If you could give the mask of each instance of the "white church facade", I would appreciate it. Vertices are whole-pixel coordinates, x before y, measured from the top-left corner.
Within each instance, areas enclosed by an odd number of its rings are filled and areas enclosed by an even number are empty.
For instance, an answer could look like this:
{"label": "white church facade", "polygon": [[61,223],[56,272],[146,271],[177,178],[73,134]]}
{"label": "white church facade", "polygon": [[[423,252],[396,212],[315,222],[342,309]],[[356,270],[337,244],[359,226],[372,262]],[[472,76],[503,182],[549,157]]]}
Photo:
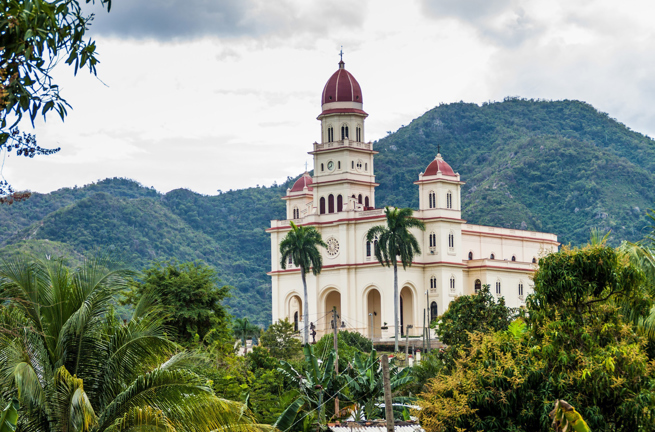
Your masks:
{"label": "white church facade", "polygon": [[[288,318],[300,330],[304,327],[302,305],[303,290],[299,269],[290,264],[284,271],[280,265],[279,245],[290,228],[290,222],[317,227],[328,247],[323,252],[323,271],[317,276],[307,273],[309,320],[317,329],[317,339],[332,328],[331,311],[335,306],[340,317],[339,326],[375,339],[393,337],[394,331],[393,268],[381,267],[374,255],[374,245],[366,241],[366,233],[373,226],[387,224],[383,209],[375,208],[374,144],[365,141],[365,120],[368,115],[363,109],[361,87],[340,61],[338,69],[327,82],[322,92],[321,143],[313,143],[314,176],[304,173],[283,198],[288,206],[286,220],[271,220],[271,238],[272,320]],[[411,230],[421,245],[421,252],[405,271],[399,264],[400,322],[401,334],[421,335],[425,315],[428,321],[443,313],[457,296],[473,294],[487,283],[496,297],[503,297],[509,307],[521,307],[532,288],[531,277],[539,257],[557,250],[559,244],[554,234],[467,224],[461,217],[461,179],[439,153],[418,176],[419,208],[413,216],[425,223],[426,231]]]}

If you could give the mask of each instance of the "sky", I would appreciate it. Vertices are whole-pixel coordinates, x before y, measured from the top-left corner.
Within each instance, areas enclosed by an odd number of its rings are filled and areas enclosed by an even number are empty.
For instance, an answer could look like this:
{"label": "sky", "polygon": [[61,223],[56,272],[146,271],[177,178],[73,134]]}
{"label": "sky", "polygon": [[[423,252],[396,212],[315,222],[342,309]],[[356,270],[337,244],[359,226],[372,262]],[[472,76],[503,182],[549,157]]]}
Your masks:
{"label": "sky", "polygon": [[97,78],[83,71],[76,74],[62,62],[53,73],[64,98],[74,107],[63,122],[54,114],[32,126],[26,121],[19,128],[35,133],[40,147],[62,147],[58,154],[30,159],[4,155],[2,174],[16,189],[47,192],[63,187],[80,186],[109,177],[128,177],[162,192],[184,187],[209,196],[222,191],[273,184],[312,168],[311,146],[320,139],[320,97],[324,84],[336,69],[342,45],[345,65],[362,86],[366,123],[366,141],[376,141],[441,103],[502,101],[507,96],[555,100],[572,99],[585,101],[635,130],[655,138],[655,28],[652,24],[655,1],[520,0],[114,0],[110,14],[97,7],[85,10],[97,13],[88,33],[96,40],[100,61]]}

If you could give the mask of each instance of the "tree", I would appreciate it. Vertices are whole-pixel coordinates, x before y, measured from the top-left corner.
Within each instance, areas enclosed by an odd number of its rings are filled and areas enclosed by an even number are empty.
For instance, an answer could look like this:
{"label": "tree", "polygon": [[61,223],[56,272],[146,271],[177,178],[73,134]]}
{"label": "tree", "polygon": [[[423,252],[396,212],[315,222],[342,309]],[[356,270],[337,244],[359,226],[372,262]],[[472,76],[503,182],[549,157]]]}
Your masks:
{"label": "tree", "polygon": [[386,226],[373,226],[367,233],[367,241],[372,242],[377,238],[377,243],[374,249],[376,258],[381,265],[389,267],[393,264],[394,274],[394,316],[395,338],[395,351],[398,352],[399,322],[399,299],[397,265],[399,257],[404,269],[412,263],[414,255],[422,253],[419,244],[409,229],[414,228],[425,230],[424,223],[412,217],[413,211],[409,208],[400,209],[385,207]]}
{"label": "tree", "polygon": [[4,400],[15,397],[20,401],[18,430],[40,431],[118,431],[154,429],[189,431],[235,428],[258,430],[241,404],[220,399],[208,388],[206,379],[188,369],[194,358],[166,337],[166,328],[161,309],[152,305],[147,297],[136,306],[133,316],[124,322],[113,313],[112,305],[117,297],[127,286],[131,273],[120,269],[109,269],[106,262],[95,260],[85,262],[82,267],[74,271],[68,268],[60,261],[33,261],[23,258],[0,262],[0,297],[7,300],[0,309],[0,386]]}
{"label": "tree", "polygon": [[240,338],[244,347],[244,354],[247,354],[247,339],[256,336],[260,335],[260,328],[250,323],[247,318],[237,318],[234,322],[233,329],[234,335],[238,338]]}
{"label": "tree", "polygon": [[294,331],[294,325],[286,318],[283,320],[279,320],[271,325],[262,335],[260,339],[261,345],[269,350],[271,356],[280,360],[284,359],[287,360],[301,354],[301,343],[296,337],[296,331]]}
{"label": "tree", "polygon": [[[60,149],[44,149],[38,146],[32,135],[22,135],[14,128],[27,113],[32,123],[40,112],[45,118],[48,111],[55,110],[63,121],[70,105],[61,97],[59,87],[54,81],[51,72],[62,59],[69,65],[73,65],[75,74],[82,68],[86,68],[95,75],[98,62],[95,42],[91,39],[85,40],[85,35],[95,15],[83,15],[81,8],[81,0],[51,1],[43,0],[5,0],[1,8],[0,29],[0,120],[0,150],[16,150],[17,155],[32,157],[36,154],[52,154]],[[0,184],[0,195],[14,192],[4,178]],[[108,12],[111,7],[111,0],[97,0]],[[8,116],[16,120],[8,127]],[[85,3],[95,3],[95,0],[85,0]]]}
{"label": "tree", "polygon": [[179,263],[175,261],[154,262],[144,273],[142,280],[134,280],[131,284],[131,290],[128,294],[128,303],[136,304],[144,296],[153,296],[160,304],[166,308],[169,316],[165,323],[174,330],[178,341],[182,343],[194,340],[196,333],[201,341],[212,330],[213,338],[227,339],[229,334],[229,316],[223,302],[229,295],[231,287],[223,286],[219,288],[215,270],[201,262],[191,262]]}
{"label": "tree", "polygon": [[315,227],[298,226],[292,221],[290,221],[291,229],[287,234],[280,244],[281,261],[280,262],[282,269],[286,269],[289,258],[292,263],[300,268],[300,272],[303,285],[303,292],[304,296],[303,303],[304,339],[305,344],[309,344],[309,327],[308,298],[306,278],[306,274],[310,269],[315,276],[321,272],[322,266],[322,258],[317,246],[327,247],[320,234]]}
{"label": "tree", "polygon": [[[593,431],[617,431],[653,430],[655,423],[654,365],[647,356],[644,340],[621,312],[615,300],[628,298],[639,288],[640,274],[632,262],[602,243],[577,249],[565,248],[540,260],[540,266],[534,276],[535,292],[529,297],[526,321],[516,320],[504,331],[470,333],[468,346],[462,348],[451,366],[446,364],[426,386],[419,400],[421,423],[428,432],[467,430],[506,431],[547,431],[552,423],[547,414],[555,400],[564,399],[574,405]],[[572,289],[569,293],[557,293],[556,287]]]}
{"label": "tree", "polygon": [[497,302],[489,291],[489,285],[484,285],[478,294],[461,296],[450,303],[446,312],[440,316],[439,322],[435,324],[440,341],[447,345],[456,347],[469,345],[469,333],[474,331],[487,332],[506,330],[516,314],[514,310],[505,306],[504,297],[499,298]]}

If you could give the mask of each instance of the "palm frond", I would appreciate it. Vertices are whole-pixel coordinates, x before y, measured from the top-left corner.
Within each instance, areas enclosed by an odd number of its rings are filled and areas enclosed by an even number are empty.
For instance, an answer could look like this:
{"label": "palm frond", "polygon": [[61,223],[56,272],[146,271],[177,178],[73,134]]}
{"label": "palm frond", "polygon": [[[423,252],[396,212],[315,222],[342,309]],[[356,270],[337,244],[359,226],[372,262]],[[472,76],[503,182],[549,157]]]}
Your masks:
{"label": "palm frond", "polygon": [[54,379],[54,396],[50,402],[52,406],[50,410],[55,418],[55,422],[60,430],[72,430],[82,432],[88,432],[97,422],[97,418],[88,397],[84,391],[83,380],[72,376],[63,366],[56,371]]}
{"label": "palm frond", "polygon": [[177,430],[161,410],[150,407],[134,407],[124,414],[126,415],[119,418],[110,426],[106,430],[106,432],[136,432],[149,431],[156,432],[160,431],[165,432],[172,432]]}

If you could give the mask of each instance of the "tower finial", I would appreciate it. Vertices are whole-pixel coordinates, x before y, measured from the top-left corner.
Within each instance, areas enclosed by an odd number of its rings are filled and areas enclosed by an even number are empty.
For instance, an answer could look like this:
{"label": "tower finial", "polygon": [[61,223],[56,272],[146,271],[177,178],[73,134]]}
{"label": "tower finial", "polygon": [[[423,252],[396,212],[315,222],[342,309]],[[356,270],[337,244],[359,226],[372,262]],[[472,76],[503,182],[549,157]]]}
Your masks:
{"label": "tower finial", "polygon": [[308,172],[308,163],[306,160],[305,165],[305,172]]}
{"label": "tower finial", "polygon": [[343,48],[341,45],[341,49],[339,53],[340,56],[339,69],[344,69],[344,66],[345,64],[343,60]]}
{"label": "tower finial", "polygon": [[440,154],[440,143],[438,143],[438,154]]}

